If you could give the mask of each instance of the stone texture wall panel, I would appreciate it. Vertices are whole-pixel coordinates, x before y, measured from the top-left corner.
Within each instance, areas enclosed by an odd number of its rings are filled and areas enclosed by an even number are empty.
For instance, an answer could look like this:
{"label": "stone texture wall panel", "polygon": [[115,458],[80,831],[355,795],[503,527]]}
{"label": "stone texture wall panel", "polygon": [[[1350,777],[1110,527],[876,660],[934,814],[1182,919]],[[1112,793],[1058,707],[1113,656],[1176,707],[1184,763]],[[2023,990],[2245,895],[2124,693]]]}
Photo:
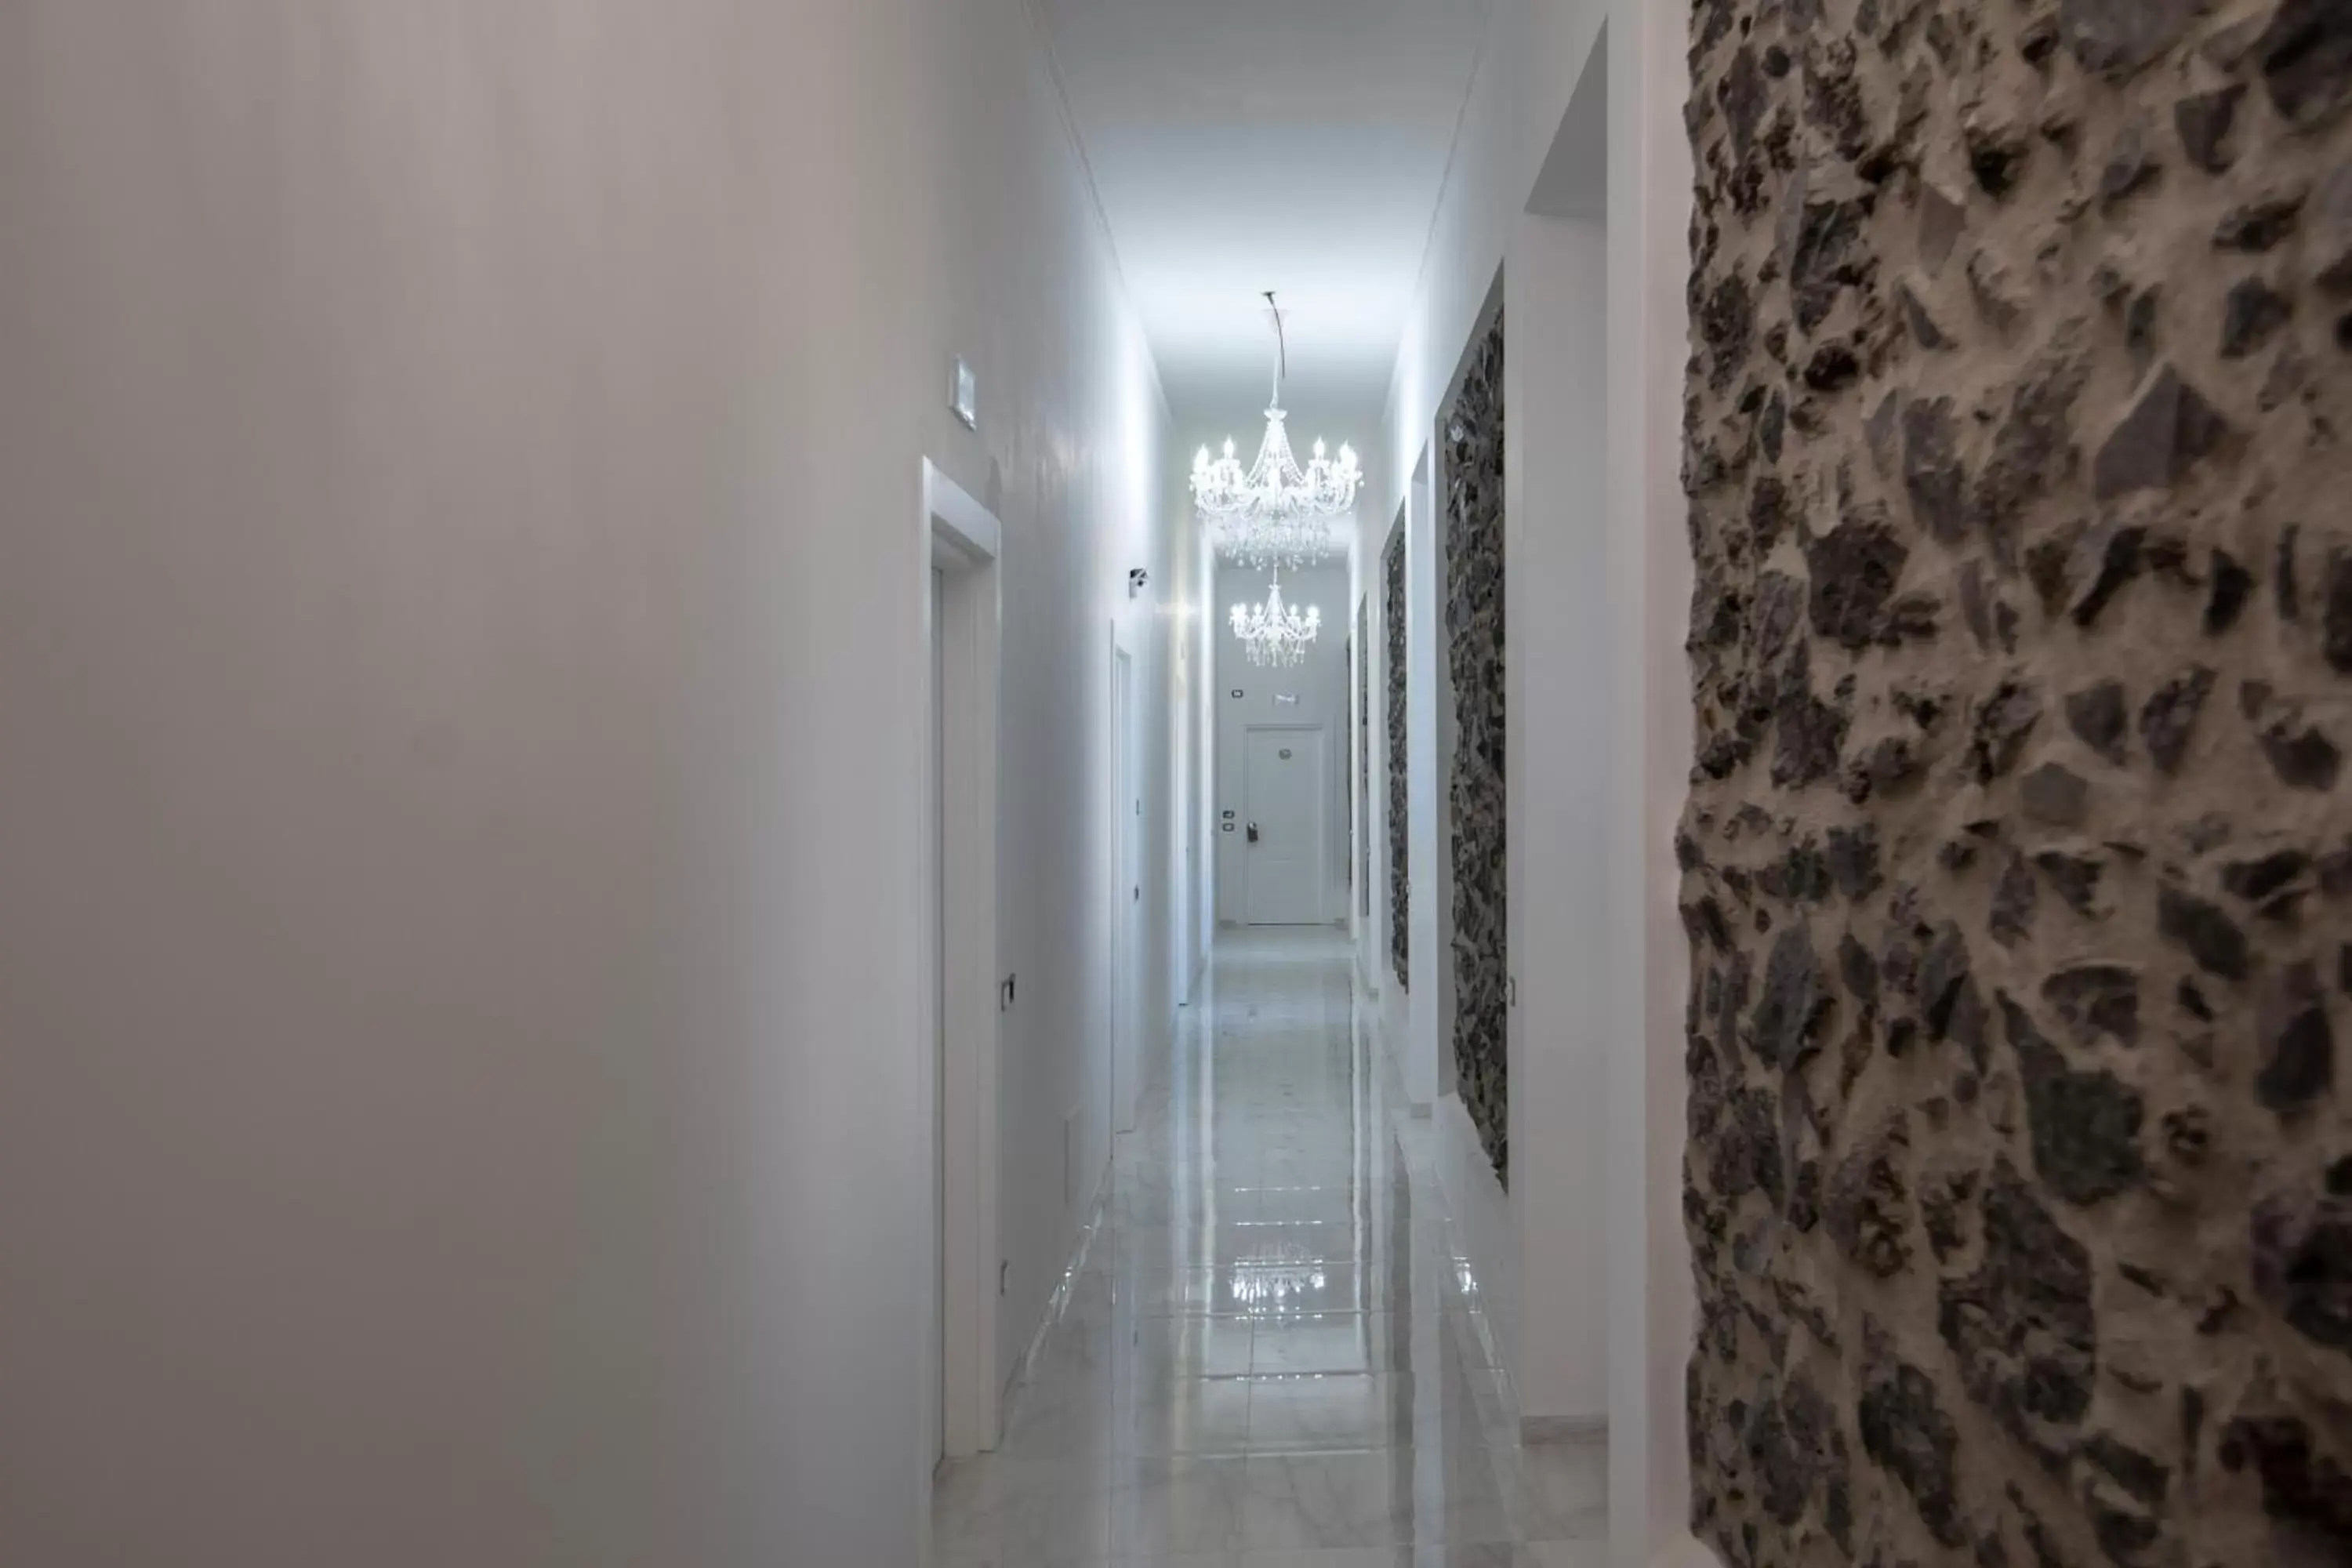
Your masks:
{"label": "stone texture wall panel", "polygon": [[1382,565],[1388,773],[1388,888],[1391,961],[1400,990],[1409,988],[1410,931],[1408,685],[1407,642],[1408,633],[1404,521],[1401,513],[1384,552]]}
{"label": "stone texture wall panel", "polygon": [[1677,848],[1692,966],[1685,1211],[1696,1276],[1698,1334],[1688,1378],[1695,1527],[1741,1568],[1923,1564],[2156,1568],[2352,1563],[2352,1128],[2335,1060],[2352,989],[2352,817],[2342,766],[2352,715],[2352,0],[1701,0],[1692,10],[1690,129],[1696,172],[1684,466],[1695,574],[1689,647],[1697,768]]}
{"label": "stone texture wall panel", "polygon": [[1454,720],[1449,781],[1454,1009],[1453,1048],[1458,1091],[1499,1179],[1508,1180],[1507,877],[1504,643],[1504,323],[1500,311],[1470,349],[1460,385],[1440,426],[1445,441],[1444,624]]}

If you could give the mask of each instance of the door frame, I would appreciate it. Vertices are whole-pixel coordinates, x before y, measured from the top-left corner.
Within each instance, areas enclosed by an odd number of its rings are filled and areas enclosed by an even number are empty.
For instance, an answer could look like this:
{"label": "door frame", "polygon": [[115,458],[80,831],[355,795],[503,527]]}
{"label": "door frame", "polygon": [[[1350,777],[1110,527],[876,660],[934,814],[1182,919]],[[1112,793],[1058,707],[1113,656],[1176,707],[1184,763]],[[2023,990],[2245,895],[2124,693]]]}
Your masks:
{"label": "door frame", "polygon": [[[940,819],[933,826],[928,795],[920,833],[923,886],[940,889],[940,920],[922,922],[924,973],[940,974],[943,1016],[928,984],[921,988],[919,1081],[924,1085],[926,1138],[936,1116],[943,1129],[940,1171],[925,1194],[944,1193],[945,1214],[932,1216],[944,1245],[943,1297],[925,1322],[940,1324],[943,1354],[937,1378],[924,1378],[924,1400],[938,1399],[944,1454],[957,1458],[995,1447],[1001,1434],[1001,1384],[997,1372],[1000,1030],[997,929],[998,725],[1001,699],[1001,528],[995,516],[928,459],[923,462],[920,567],[926,697],[934,640],[941,653]],[[944,1082],[933,1082],[935,1052],[944,1064]],[[942,590],[934,603],[933,569]]]}
{"label": "door frame", "polygon": [[[1242,727],[1244,822],[1251,821],[1247,764],[1251,738],[1260,732],[1313,735],[1318,742],[1318,776],[1313,795],[1318,829],[1315,836],[1315,892],[1320,918],[1309,924],[1330,924],[1329,903],[1330,803],[1327,797],[1330,782],[1331,746],[1328,722],[1303,721],[1244,722]],[[1245,845],[1243,858],[1244,879],[1240,910],[1244,928],[1256,924],[1250,917],[1252,905],[1249,879],[1254,863]]]}

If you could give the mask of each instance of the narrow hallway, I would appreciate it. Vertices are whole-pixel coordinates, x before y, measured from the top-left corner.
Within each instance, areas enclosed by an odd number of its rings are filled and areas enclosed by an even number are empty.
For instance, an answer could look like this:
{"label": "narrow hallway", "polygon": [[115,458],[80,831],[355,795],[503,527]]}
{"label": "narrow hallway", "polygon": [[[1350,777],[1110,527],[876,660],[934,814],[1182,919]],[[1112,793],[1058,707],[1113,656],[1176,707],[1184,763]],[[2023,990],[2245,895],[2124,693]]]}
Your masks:
{"label": "narrow hallway", "polygon": [[1221,1568],[1587,1568],[1606,1555],[1605,1467],[1601,1443],[1527,1446],[1425,1149],[1428,1122],[1411,1118],[1375,1031],[1376,1005],[1353,979],[1346,942],[1337,932],[1227,932],[1180,1028],[1172,1057],[1155,1064],[1136,1133],[1121,1138],[1107,1199],[1062,1289],[997,1452],[950,1466],[938,1486],[934,1559],[950,1568],[1159,1563]]}

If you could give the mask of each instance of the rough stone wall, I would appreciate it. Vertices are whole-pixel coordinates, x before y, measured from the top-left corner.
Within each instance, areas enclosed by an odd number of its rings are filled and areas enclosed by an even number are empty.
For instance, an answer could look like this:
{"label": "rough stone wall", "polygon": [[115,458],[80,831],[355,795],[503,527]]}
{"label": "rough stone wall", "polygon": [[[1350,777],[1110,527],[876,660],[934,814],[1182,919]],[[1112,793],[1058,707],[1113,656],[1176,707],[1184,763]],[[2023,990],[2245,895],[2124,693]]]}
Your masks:
{"label": "rough stone wall", "polygon": [[1459,1093],[1498,1177],[1507,1182],[1507,994],[1504,645],[1504,323],[1500,311],[1470,349],[1462,383],[1444,416],[1445,458],[1444,619],[1455,725],[1449,770],[1454,1002],[1453,1049]]}
{"label": "rough stone wall", "polygon": [[1404,521],[1401,513],[1384,552],[1382,568],[1388,768],[1388,887],[1391,956],[1399,990],[1409,987],[1410,885],[1408,851],[1409,793],[1407,717],[1407,626]]}
{"label": "rough stone wall", "polygon": [[2352,1128],[2334,1062],[2352,982],[2352,833],[2341,759],[2352,729],[2352,0],[1702,0],[1693,14],[1691,130],[1697,171],[1685,474],[1696,577],[1691,637],[1698,766],[1679,849],[1693,963],[1686,1206],[1701,1318],[1689,1383],[1696,1526],[1736,1563],[2205,1567],[2352,1562]]}

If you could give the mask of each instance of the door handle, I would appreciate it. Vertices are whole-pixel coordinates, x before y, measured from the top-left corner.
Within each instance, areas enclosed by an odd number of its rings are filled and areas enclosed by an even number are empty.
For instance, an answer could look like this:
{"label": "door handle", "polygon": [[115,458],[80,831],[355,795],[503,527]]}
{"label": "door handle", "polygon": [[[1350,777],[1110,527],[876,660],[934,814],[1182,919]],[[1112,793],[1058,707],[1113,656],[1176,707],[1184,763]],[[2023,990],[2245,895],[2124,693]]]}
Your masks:
{"label": "door handle", "polygon": [[1247,824],[1246,836],[1248,843],[1255,844],[1259,841],[1260,836],[1258,825],[1254,822]]}

